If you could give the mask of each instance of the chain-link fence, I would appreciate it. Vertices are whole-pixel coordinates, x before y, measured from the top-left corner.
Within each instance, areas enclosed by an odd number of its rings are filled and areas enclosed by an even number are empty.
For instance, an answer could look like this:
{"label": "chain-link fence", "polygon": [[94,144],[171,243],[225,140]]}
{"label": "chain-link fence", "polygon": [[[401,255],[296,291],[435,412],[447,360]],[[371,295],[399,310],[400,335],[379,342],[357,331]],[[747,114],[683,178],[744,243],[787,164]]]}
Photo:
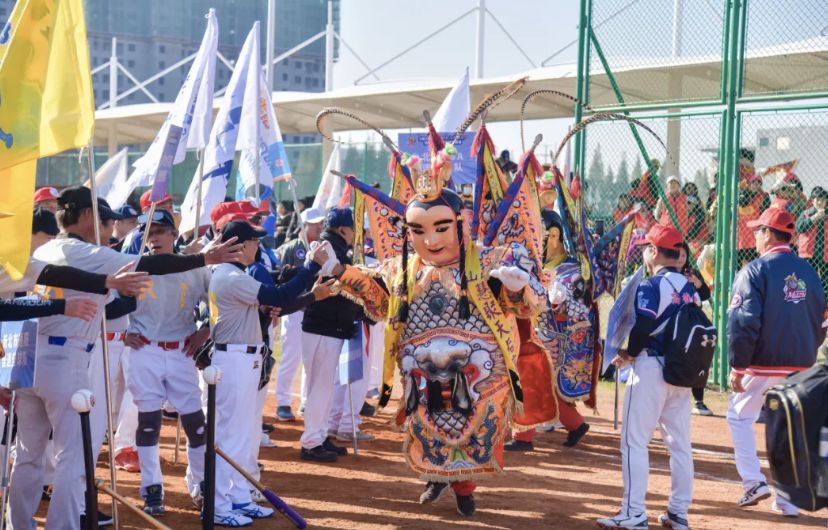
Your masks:
{"label": "chain-link fence", "polygon": [[[625,123],[601,123],[588,127],[576,162],[584,177],[592,222],[613,222],[620,211],[636,202],[645,204],[649,222],[670,221],[684,233],[704,280],[713,287],[712,310],[717,326],[724,328],[732,280],[739,267],[756,257],[755,240],[747,223],[771,205],[788,210],[798,222],[793,248],[819,271],[824,289],[828,281],[828,250],[825,205],[828,200],[828,182],[824,170],[828,153],[828,75],[824,66],[828,58],[828,3],[820,1],[716,0],[583,0],[584,19],[591,28],[582,32],[582,76],[578,96],[592,107],[628,112],[640,119],[642,112],[662,114],[644,120],[666,142],[667,151],[645,133],[640,132],[647,155],[660,162],[657,181],[641,186],[647,168],[636,140]],[[724,387],[728,373],[725,351],[721,340],[712,380]],[[667,200],[674,214],[665,216],[659,206]],[[805,101],[795,107],[786,100]]]}
{"label": "chain-link fence", "polygon": [[816,108],[805,111],[769,112],[747,112],[742,115],[740,179],[739,183],[736,239],[738,267],[756,256],[753,233],[747,226],[748,222],[757,218],[765,207],[777,207],[790,213],[796,221],[796,233],[791,241],[794,251],[810,262],[820,275],[823,288],[828,290],[828,217],[825,212],[828,199],[828,180],[825,169],[828,165],[828,108]]}

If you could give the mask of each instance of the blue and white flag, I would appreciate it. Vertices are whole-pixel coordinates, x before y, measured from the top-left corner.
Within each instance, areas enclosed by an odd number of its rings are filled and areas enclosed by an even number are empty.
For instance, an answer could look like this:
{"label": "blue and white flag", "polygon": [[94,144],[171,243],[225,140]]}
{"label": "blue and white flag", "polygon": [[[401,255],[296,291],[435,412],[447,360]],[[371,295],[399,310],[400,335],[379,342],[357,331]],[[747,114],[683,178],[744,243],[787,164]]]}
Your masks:
{"label": "blue and white flag", "polygon": [[467,67],[464,74],[455,86],[444,100],[437,112],[433,117],[432,122],[436,130],[441,133],[455,132],[466,118],[470,112],[469,72]]}
{"label": "blue and white flag", "polygon": [[198,149],[204,148],[212,116],[215,68],[218,40],[218,25],[214,10],[210,9],[207,15],[207,27],[198,52],[178,94],[171,110],[153,142],[143,157],[133,163],[134,170],[127,181],[127,185],[118,190],[115,202],[123,204],[135,188],[153,185],[151,199],[158,200],[167,193],[169,175],[173,165],[182,162],[185,158],[187,148]]}
{"label": "blue and white flag", "polygon": [[0,337],[6,354],[0,361],[0,386],[14,390],[32,387],[34,382],[37,327],[37,319],[32,319],[23,321],[0,323]]}
{"label": "blue and white flag", "polygon": [[364,362],[366,355],[364,345],[362,323],[358,322],[356,327],[357,331],[355,337],[349,339],[343,343],[339,358],[338,385],[346,385],[362,379]]}
{"label": "blue and white flag", "polygon": [[[238,168],[238,186],[241,193],[237,195],[237,199],[259,199],[263,200],[272,195],[274,179],[287,176],[291,173],[282,136],[276,118],[265,76],[260,66],[259,53],[259,22],[255,22],[253,30],[256,43],[251,61],[258,68],[248,70],[237,148],[241,152]],[[260,188],[257,194],[257,184]]]}
{"label": "blue and white flag", "polygon": [[605,349],[601,373],[605,372],[618,351],[623,348],[636,321],[635,311],[636,293],[643,278],[644,270],[642,265],[620,292],[609,313]]}
{"label": "blue and white flag", "polygon": [[[199,170],[196,171],[181,208],[182,219],[180,227],[181,232],[192,230],[197,226],[211,225],[209,214],[213,207],[224,201],[227,191],[228,180],[232,169],[240,128],[242,110],[248,78],[248,71],[251,66],[254,52],[258,56],[257,38],[255,28],[247,36],[236,63],[214,123],[200,164],[204,165],[201,195],[202,204],[200,220],[195,223]],[[251,67],[257,68],[257,63]]]}

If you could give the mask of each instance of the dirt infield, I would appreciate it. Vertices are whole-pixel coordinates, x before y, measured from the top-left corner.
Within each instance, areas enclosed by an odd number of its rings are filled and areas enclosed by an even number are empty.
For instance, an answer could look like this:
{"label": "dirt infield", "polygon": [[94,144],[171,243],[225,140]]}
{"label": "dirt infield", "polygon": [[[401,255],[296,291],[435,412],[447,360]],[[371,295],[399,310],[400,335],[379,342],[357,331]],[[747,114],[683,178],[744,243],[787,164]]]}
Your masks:
{"label": "dirt infield", "polygon": [[[389,425],[390,410],[364,422],[365,429],[378,437],[374,443],[364,444],[357,459],[350,455],[333,464],[309,464],[298,459],[301,422],[280,423],[272,436],[278,447],[261,450],[260,460],[265,466],[262,480],[307,518],[310,528],[387,530],[401,528],[514,529],[553,528],[570,529],[595,528],[594,518],[617,512],[622,491],[618,436],[612,426],[612,386],[603,385],[598,416],[588,416],[592,429],[577,448],[563,449],[564,432],[539,433],[535,451],[525,454],[506,454],[506,474],[481,482],[476,495],[478,510],[474,518],[464,519],[456,514],[452,495],[446,494],[436,505],[423,508],[416,502],[423,485],[408,471],[400,451],[402,435],[393,431]],[[770,512],[770,500],[748,509],[740,509],[734,504],[742,492],[733,462],[729,431],[722,416],[726,405],[722,395],[710,394],[708,404],[718,417],[693,417],[693,441],[696,478],[690,520],[693,529],[788,529],[825,527],[826,512],[804,515],[797,519],[786,519]],[[167,513],[161,520],[175,530],[202,528],[183,486],[184,464],[172,465],[175,424],[166,421],[162,435]],[[648,506],[653,528],[658,526],[655,518],[665,507],[670,488],[669,465],[665,450],[657,435],[652,447]],[[119,472],[119,490],[138,504],[139,475]],[[122,529],[148,528],[141,520],[121,507]],[[253,528],[294,528],[286,519],[280,517],[255,523]],[[98,478],[108,478],[105,450],[98,467]],[[275,403],[272,396],[266,408],[269,422],[274,422]],[[99,497],[103,510],[109,513],[108,498]],[[764,447],[760,425],[756,434],[760,447]]]}

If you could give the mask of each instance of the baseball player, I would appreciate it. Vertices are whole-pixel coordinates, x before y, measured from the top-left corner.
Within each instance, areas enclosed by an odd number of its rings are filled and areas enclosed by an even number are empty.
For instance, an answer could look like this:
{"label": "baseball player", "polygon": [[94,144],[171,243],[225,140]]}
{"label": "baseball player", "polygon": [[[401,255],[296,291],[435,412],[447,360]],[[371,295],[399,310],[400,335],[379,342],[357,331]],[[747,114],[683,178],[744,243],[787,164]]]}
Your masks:
{"label": "baseball player", "polygon": [[132,206],[127,204],[117,209],[117,213],[121,218],[115,221],[114,226],[113,237],[116,241],[112,248],[121,252],[124,238],[138,226],[138,220],[139,212]]}
{"label": "baseball player", "polygon": [[[285,316],[284,312],[280,319],[281,333],[280,337],[282,346],[280,363],[277,374],[276,396],[277,402],[276,418],[280,421],[294,421],[295,417],[291,409],[292,390],[297,370],[300,366],[302,361],[302,332],[301,327],[304,311],[298,311]],[[317,208],[309,208],[301,213],[302,229],[309,244],[319,240],[322,231],[325,218],[324,214]],[[282,264],[293,267],[300,267],[305,261],[307,250],[300,237],[281,246],[278,250],[278,256]]]}
{"label": "baseball player", "polygon": [[[201,268],[179,273],[152,277],[152,285],[139,298],[136,311],[131,314],[125,342],[130,349],[127,383],[138,409],[138,425],[135,433],[141,473],[140,495],[144,498],[144,512],[153,515],[164,514],[164,494],[159,452],[159,438],[162,419],[162,406],[167,399],[179,414],[180,420],[187,437],[188,466],[185,479],[189,493],[199,508],[201,503],[200,483],[203,479],[204,451],[204,414],[201,407],[201,394],[198,375],[193,356],[209,337],[209,328],[205,327],[197,330],[193,310],[200,301],[206,299],[210,276],[209,269]],[[151,256],[173,254],[173,247],[178,235],[173,217],[166,211],[160,210],[155,213],[149,234],[144,233]],[[140,231],[145,232],[147,224],[146,216],[142,216]]]}
{"label": "baseball player", "polygon": [[[79,421],[69,402],[72,394],[79,389],[89,387],[88,366],[94,341],[99,334],[106,296],[92,295],[98,306],[95,318],[86,322],[60,315],[40,319],[37,338],[37,358],[34,387],[20,392],[19,409],[18,451],[11,478],[10,518],[14,528],[32,528],[42,485],[42,454],[51,429],[53,433],[57,461],[53,496],[47,516],[46,529],[77,528],[81,519],[84,485],[83,457]],[[63,190],[58,198],[57,220],[63,236],[45,244],[36,250],[34,257],[40,261],[60,265],[72,265],[89,271],[110,274],[133,265],[134,258],[92,243],[95,231],[91,191],[83,187],[72,187]],[[138,260],[137,270],[155,274],[179,272],[237,258],[238,247],[229,242],[214,247],[200,255],[183,257],[149,256]],[[84,295],[73,289],[51,290],[46,292],[49,298],[73,299]]]}
{"label": "baseball player", "polygon": [[[139,253],[143,242],[143,237],[137,226],[133,230],[126,235],[122,243],[122,252],[135,255]],[[172,196],[165,194],[160,200],[156,201],[156,206],[155,211],[165,210],[172,215],[174,210],[174,205]],[[142,194],[139,201],[141,210],[143,214],[148,214],[152,204],[151,197],[151,189]]]}
{"label": "baseball player", "polygon": [[[239,220],[226,223],[221,232],[221,240],[226,241],[235,238],[244,245],[242,255],[235,263],[224,264],[214,269],[209,286],[210,321],[214,348],[212,363],[222,371],[223,376],[216,392],[216,431],[220,446],[232,459],[243,465],[250,457],[251,437],[259,420],[254,404],[261,370],[262,333],[259,317],[259,306],[284,307],[312,287],[314,277],[327,258],[326,248],[321,246],[310,253],[311,262],[301,268],[293,279],[279,287],[262,284],[246,273],[246,267],[255,261],[260,238],[266,235],[265,231],[245,221]],[[253,519],[271,517],[274,510],[252,503],[248,482],[222,458],[216,462],[215,507],[215,524],[231,527],[239,527],[251,524]]]}
{"label": "baseball player", "polygon": [[[728,354],[731,368],[730,383],[732,392],[726,416],[733,439],[736,466],[743,483],[744,494],[737,503],[741,507],[754,505],[771,495],[756,452],[754,426],[762,407],[765,391],[784,380],[789,374],[809,368],[815,363],[817,350],[825,338],[826,330],[821,326],[827,302],[818,274],[812,266],[792,252],[790,245],[795,229],[793,216],[781,208],[767,208],[757,220],[746,223],[753,231],[758,258],[747,264],[735,277],[728,317]],[[771,510],[788,517],[798,517],[798,508],[777,495]]]}
{"label": "baseball player", "polygon": [[701,303],[695,288],[677,268],[683,239],[681,235],[674,227],[657,224],[652,227],[640,244],[646,246],[643,253],[644,264],[651,276],[641,283],[636,293],[636,321],[630,335],[627,353],[622,352],[612,361],[618,365],[632,362],[632,370],[624,397],[621,439],[622,469],[624,485],[624,495],[619,514],[597,520],[598,527],[634,529],[649,528],[645,503],[649,471],[648,445],[656,427],[660,428],[663,440],[669,451],[672,488],[667,511],[658,518],[662,526],[676,530],[688,530],[687,514],[692,500],[693,466],[690,438],[691,405],[689,388],[677,387],[664,382],[662,370],[667,334],[656,332],[667,324],[683,303]]}
{"label": "baseball player", "polygon": [[42,208],[54,214],[57,210],[57,198],[59,195],[58,189],[48,186],[47,187],[39,188],[34,195],[34,209]]}

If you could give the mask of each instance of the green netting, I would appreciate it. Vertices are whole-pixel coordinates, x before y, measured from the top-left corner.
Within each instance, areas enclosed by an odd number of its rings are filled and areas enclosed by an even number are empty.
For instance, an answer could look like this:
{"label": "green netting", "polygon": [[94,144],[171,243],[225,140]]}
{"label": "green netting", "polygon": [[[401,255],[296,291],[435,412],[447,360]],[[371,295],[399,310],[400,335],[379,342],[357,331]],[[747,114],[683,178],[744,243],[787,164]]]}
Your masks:
{"label": "green netting", "polygon": [[[825,203],[816,198],[825,196],[828,183],[825,170],[828,159],[828,109],[815,109],[811,111],[767,112],[747,113],[742,116],[741,145],[743,153],[736,226],[737,232],[738,266],[756,256],[753,233],[745,224],[759,216],[762,207],[774,206],[785,209],[797,220],[797,232],[793,241],[793,248],[802,257],[808,259],[820,275],[824,288],[828,286],[828,219],[825,215]],[[754,159],[752,168],[749,159],[752,154]]]}
{"label": "green netting", "polygon": [[591,26],[598,44],[590,43],[589,63],[591,75],[588,87],[588,103],[594,107],[615,106],[619,103],[605,76],[598,48],[602,51],[610,67],[615,74],[624,100],[628,104],[636,104],[668,101],[711,100],[720,99],[722,51],[725,3],[719,0],[670,1],[662,0],[593,0],[591,14]]}

